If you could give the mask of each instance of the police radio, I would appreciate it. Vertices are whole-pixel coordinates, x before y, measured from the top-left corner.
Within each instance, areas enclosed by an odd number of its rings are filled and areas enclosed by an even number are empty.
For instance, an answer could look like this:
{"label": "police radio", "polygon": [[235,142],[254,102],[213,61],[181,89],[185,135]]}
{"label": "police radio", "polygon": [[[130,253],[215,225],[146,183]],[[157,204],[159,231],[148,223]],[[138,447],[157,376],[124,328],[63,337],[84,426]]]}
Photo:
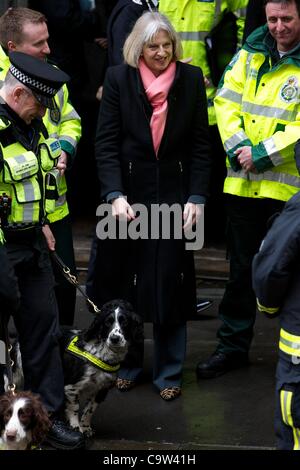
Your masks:
{"label": "police radio", "polygon": [[0,219],[3,225],[5,225],[7,222],[8,216],[9,216],[11,212],[11,208],[12,198],[5,193],[2,193],[2,195],[0,195]]}

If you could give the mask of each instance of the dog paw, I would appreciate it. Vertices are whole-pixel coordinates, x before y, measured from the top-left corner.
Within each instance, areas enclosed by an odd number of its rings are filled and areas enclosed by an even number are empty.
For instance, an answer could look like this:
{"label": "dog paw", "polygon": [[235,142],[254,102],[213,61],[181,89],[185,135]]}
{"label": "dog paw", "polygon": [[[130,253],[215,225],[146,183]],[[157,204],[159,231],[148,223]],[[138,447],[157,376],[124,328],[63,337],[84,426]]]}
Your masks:
{"label": "dog paw", "polygon": [[72,430],[77,431],[83,432],[82,431],[79,425],[75,425],[71,423],[69,423],[69,424],[72,429]]}
{"label": "dog paw", "polygon": [[84,437],[89,438],[94,437],[92,436],[96,433],[95,432],[91,427],[82,427],[81,433],[82,432],[84,436]]}

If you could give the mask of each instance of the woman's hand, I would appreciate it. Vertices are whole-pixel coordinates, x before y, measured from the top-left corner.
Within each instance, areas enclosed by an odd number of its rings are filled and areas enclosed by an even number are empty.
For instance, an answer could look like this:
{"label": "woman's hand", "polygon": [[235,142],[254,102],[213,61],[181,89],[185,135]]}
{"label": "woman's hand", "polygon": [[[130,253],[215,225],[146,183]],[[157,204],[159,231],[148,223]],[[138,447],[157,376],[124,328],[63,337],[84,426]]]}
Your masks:
{"label": "woman's hand", "polygon": [[129,204],[128,203],[125,197],[118,197],[112,201],[112,213],[113,217],[115,217],[120,220],[127,221],[125,220],[129,221],[135,219],[135,215],[133,210]]}
{"label": "woman's hand", "polygon": [[184,207],[183,218],[184,221],[183,230],[190,230],[194,224],[195,225],[197,223],[202,213],[202,209],[200,204],[196,204],[189,202],[187,203],[186,203]]}

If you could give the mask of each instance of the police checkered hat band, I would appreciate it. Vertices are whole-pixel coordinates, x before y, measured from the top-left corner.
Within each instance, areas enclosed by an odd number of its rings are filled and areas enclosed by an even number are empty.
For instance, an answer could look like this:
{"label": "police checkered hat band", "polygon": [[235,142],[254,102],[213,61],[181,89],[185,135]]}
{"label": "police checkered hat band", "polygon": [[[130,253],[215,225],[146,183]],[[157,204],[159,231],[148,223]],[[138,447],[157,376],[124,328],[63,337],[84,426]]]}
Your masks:
{"label": "police checkered hat band", "polygon": [[50,97],[52,97],[56,94],[58,90],[55,88],[53,88],[44,83],[37,80],[27,75],[13,65],[11,65],[10,70],[11,74],[18,80],[22,83],[27,86],[31,89],[35,89],[36,91],[41,93]]}
{"label": "police checkered hat band", "polygon": [[21,52],[11,52],[9,56],[11,64],[10,69],[10,73],[21,83],[29,88],[32,92],[37,100],[44,106],[50,109],[56,109],[55,95],[58,91],[70,78],[67,74],[45,61]]}

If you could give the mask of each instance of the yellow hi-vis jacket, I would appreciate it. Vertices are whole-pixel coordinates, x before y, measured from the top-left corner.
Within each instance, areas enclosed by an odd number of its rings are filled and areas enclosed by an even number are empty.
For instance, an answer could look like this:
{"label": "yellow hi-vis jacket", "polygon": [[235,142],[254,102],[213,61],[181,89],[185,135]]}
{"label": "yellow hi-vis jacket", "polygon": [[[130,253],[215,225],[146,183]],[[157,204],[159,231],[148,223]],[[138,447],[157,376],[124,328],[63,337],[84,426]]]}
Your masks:
{"label": "yellow hi-vis jacket", "polygon": [[[34,143],[33,146],[38,148],[34,151],[21,145],[22,137],[18,138],[18,128],[10,119],[7,115],[1,113],[0,120],[0,160],[1,164],[0,179],[0,193],[2,197],[4,195],[11,199],[11,209],[7,218],[2,217],[1,221],[4,227],[20,229],[43,223],[48,219],[48,214],[55,209],[55,200],[57,196],[59,172],[54,168],[61,153],[61,148],[58,139],[47,137],[47,131],[43,125],[39,132],[38,143]],[[10,130],[14,126],[13,131]]]}
{"label": "yellow hi-vis jacket", "polygon": [[[224,192],[244,197],[259,198],[270,198],[285,201],[300,190],[300,178],[295,164],[294,153],[294,146],[300,135],[300,46],[284,56],[279,60],[272,58],[275,53],[276,45],[268,30],[266,25],[254,31],[249,37],[244,46],[233,59],[223,75],[215,100],[215,106],[219,130],[227,156],[227,175],[224,185]],[[248,145],[252,147],[252,159],[257,171],[247,173],[241,169],[234,152],[237,148]]]}
{"label": "yellow hi-vis jacket", "polygon": [[[205,44],[204,40],[213,27],[218,24],[222,17],[225,10],[233,12],[239,17],[238,22],[238,36],[241,42],[243,33],[245,9],[248,3],[248,0],[182,0],[177,1],[171,0],[160,0],[159,5],[159,11],[168,16],[175,29],[179,34],[182,41],[183,51],[183,57],[186,58],[192,57],[191,64],[201,67],[204,76],[209,79],[210,72],[206,56]],[[208,111],[209,123],[211,125],[216,124],[216,118],[213,103],[213,99],[217,90],[211,82],[207,88]]]}
{"label": "yellow hi-vis jacket", "polygon": [[[68,153],[69,157],[68,160],[73,159],[75,155],[78,142],[81,136],[81,121],[79,116],[69,101],[69,94],[66,84],[59,91],[55,98],[57,106],[57,110],[50,110],[48,109],[43,119],[44,124],[48,132],[50,137],[60,140],[61,149]],[[66,179],[64,175],[60,180],[58,191],[58,198],[55,203],[55,210],[48,217],[50,223],[63,219],[69,212],[66,196],[67,188]],[[0,87],[3,82],[10,65],[9,57],[0,45]]]}

